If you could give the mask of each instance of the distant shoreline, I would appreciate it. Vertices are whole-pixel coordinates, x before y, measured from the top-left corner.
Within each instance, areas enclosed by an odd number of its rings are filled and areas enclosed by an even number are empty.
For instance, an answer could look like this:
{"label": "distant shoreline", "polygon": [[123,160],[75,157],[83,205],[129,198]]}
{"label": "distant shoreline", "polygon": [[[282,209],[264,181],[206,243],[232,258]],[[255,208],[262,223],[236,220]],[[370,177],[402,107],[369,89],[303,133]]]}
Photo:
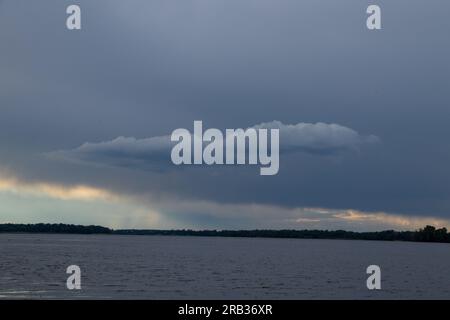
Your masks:
{"label": "distant shoreline", "polygon": [[127,229],[115,230],[100,226],[89,226],[65,224],[14,224],[9,223],[5,224],[0,224],[0,233],[65,234],[104,234],[127,235],[148,235],[171,236],[229,237],[266,238],[310,239],[349,240],[396,241],[427,242],[450,243],[450,235],[445,228],[438,229],[432,226],[427,226],[422,229],[414,231],[398,231],[390,230],[374,232],[358,232],[339,230],[332,231],[328,230],[220,230],[179,230]]}

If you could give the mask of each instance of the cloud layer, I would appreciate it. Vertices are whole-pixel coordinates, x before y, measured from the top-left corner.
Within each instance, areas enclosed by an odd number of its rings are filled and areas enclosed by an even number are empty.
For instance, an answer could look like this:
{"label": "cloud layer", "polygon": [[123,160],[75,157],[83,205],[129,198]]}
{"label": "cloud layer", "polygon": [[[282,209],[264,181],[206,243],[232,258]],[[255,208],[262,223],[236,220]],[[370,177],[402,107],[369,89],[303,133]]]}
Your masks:
{"label": "cloud layer", "polygon": [[[175,143],[170,141],[170,135],[138,139],[131,137],[119,137],[109,141],[95,143],[87,142],[72,150],[62,150],[49,153],[50,157],[101,165],[157,170],[161,170],[165,168],[174,168],[170,159],[171,148]],[[280,153],[301,152],[317,155],[331,155],[351,151],[357,151],[362,145],[375,143],[379,142],[379,138],[373,135],[364,136],[349,128],[337,124],[315,123],[300,123],[292,125],[288,125],[278,121],[273,121],[256,125],[251,128],[258,129],[279,129],[280,135]]]}

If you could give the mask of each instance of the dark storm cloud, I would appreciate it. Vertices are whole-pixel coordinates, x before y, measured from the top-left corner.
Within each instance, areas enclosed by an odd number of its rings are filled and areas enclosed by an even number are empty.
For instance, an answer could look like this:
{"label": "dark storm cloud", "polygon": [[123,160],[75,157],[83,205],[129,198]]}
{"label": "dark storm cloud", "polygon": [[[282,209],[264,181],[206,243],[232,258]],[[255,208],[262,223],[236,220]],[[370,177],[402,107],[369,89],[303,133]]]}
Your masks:
{"label": "dark storm cloud", "polygon": [[[12,0],[0,2],[0,166],[24,180],[35,180],[92,184],[128,194],[147,193],[223,203],[258,203],[289,207],[310,206],[448,216],[450,211],[450,181],[448,139],[450,132],[449,64],[450,46],[448,40],[450,3],[442,1],[376,1],[382,8],[383,30],[370,33],[365,27],[367,1],[302,1],[286,0],[176,1],[118,0],[76,1],[82,6],[83,30],[74,32],[65,29],[65,9],[73,1],[45,0],[39,1]],[[317,148],[283,157],[279,175],[266,179],[257,176],[251,168],[228,168],[222,173],[207,171],[159,173],[126,170],[150,163],[147,159],[168,150],[157,140],[177,128],[190,128],[194,120],[202,120],[209,128],[240,128],[277,119],[284,123],[336,123],[356,134],[375,134],[384,142],[372,148],[361,147],[361,152],[321,158],[310,153],[328,153]],[[39,156],[55,150],[73,150],[73,155],[116,166],[96,168],[58,161]],[[301,130],[294,137],[308,136]],[[100,143],[81,146],[87,141]]]}

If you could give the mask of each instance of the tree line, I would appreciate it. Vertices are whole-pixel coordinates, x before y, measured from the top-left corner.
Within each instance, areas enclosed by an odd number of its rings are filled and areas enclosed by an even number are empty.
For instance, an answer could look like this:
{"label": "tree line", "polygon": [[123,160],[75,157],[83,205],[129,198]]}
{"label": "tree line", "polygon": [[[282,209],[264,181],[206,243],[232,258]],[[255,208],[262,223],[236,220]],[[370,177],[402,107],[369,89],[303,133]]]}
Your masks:
{"label": "tree line", "polygon": [[184,236],[231,237],[253,237],[276,238],[322,239],[364,240],[404,241],[429,242],[450,242],[450,233],[448,233],[446,228],[442,228],[438,229],[433,226],[426,226],[425,228],[414,231],[398,231],[390,230],[374,232],[358,232],[339,230],[332,231],[328,230],[218,230],[148,230],[120,230],[114,231],[115,234],[132,235],[161,235]]}
{"label": "tree line", "polygon": [[273,238],[323,239],[362,240],[403,241],[428,242],[441,242],[450,243],[450,235],[446,228],[437,228],[433,226],[427,226],[421,229],[414,231],[397,231],[391,230],[372,232],[358,232],[339,230],[332,231],[328,230],[184,230],[143,230],[131,229],[115,230],[105,227],[92,225],[88,226],[65,224],[40,224],[0,224],[0,233],[46,233],[69,234],[107,234],[130,235],[157,235],[180,236],[228,237],[250,237]]}
{"label": "tree line", "polygon": [[0,233],[49,233],[72,234],[108,234],[113,233],[111,229],[99,226],[88,226],[65,224],[47,224],[40,223],[36,224],[0,224]]}

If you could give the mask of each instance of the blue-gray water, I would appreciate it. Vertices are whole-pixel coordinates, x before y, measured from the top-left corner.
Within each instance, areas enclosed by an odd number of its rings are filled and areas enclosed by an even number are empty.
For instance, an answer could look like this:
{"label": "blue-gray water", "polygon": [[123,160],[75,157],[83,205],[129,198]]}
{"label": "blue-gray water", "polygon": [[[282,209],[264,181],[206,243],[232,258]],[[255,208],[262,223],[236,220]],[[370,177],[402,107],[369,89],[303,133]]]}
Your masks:
{"label": "blue-gray water", "polygon": [[[450,298],[450,244],[362,241],[283,239],[187,237],[163,236],[75,235],[58,235],[0,234],[0,298],[27,298],[78,299],[83,298],[114,299],[341,299],[345,298],[368,299],[406,299]],[[366,287],[366,267],[372,264],[381,266],[382,286],[381,291],[369,291]],[[82,290],[78,291],[66,290],[66,267],[74,264],[80,266]]]}

